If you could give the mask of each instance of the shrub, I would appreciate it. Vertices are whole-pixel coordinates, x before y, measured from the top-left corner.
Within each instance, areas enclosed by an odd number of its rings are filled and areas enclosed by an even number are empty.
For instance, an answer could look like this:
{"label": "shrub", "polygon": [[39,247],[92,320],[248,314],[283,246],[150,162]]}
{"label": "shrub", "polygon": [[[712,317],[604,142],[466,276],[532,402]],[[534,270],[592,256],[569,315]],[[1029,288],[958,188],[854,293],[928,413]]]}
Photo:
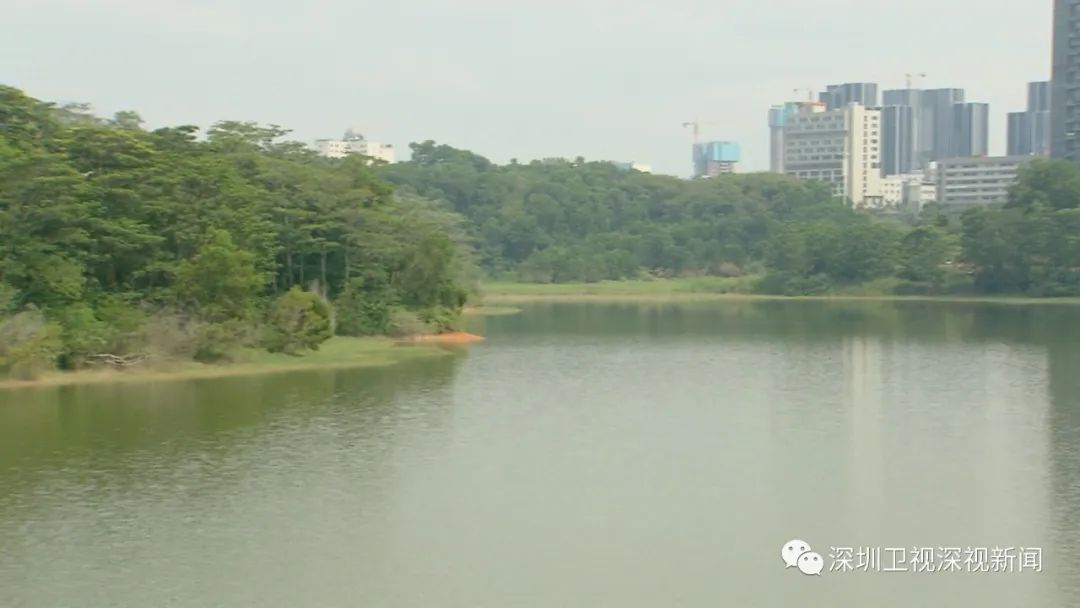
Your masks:
{"label": "shrub", "polygon": [[451,309],[443,306],[436,306],[421,310],[418,314],[420,320],[434,330],[435,333],[441,333],[454,330],[459,316]]}
{"label": "shrub", "polygon": [[391,311],[388,333],[393,336],[398,337],[404,337],[434,333],[433,328],[423,321],[418,313],[404,309],[398,308]]}
{"label": "shrub", "polygon": [[304,291],[295,286],[274,302],[269,313],[265,345],[269,351],[295,355],[306,349],[317,350],[321,343],[333,336],[332,312],[328,303],[316,294]]}
{"label": "shrub", "polygon": [[62,351],[61,328],[57,323],[48,323],[42,313],[34,307],[24,312],[18,314],[0,324],[0,368],[14,378],[23,379],[32,379],[38,377],[42,372],[55,369],[57,359]]}
{"label": "shrub", "polygon": [[355,336],[384,334],[388,332],[390,323],[392,300],[392,292],[387,289],[364,291],[364,279],[354,279],[343,293],[335,302],[336,333],[340,335]]}
{"label": "shrub", "polygon": [[245,343],[249,333],[249,326],[242,321],[235,320],[212,323],[194,323],[190,327],[194,350],[193,358],[197,361],[205,363],[214,363],[230,361],[234,359],[235,351]]}

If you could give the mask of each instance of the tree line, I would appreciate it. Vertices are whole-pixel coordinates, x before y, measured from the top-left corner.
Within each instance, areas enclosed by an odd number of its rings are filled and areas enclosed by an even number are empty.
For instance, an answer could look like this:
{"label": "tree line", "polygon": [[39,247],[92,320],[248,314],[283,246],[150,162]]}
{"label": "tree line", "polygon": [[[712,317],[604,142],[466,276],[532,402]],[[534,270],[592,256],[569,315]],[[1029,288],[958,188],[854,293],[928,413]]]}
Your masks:
{"label": "tree line", "polygon": [[877,280],[901,294],[974,292],[1047,296],[1080,294],[1080,169],[1064,161],[1038,159],[1024,165],[1005,209],[975,209],[958,217],[949,217],[932,204],[915,218],[883,218],[856,211],[817,182],[802,182],[776,174],[748,174],[693,181],[620,170],[610,163],[563,160],[497,165],[475,154],[430,141],[412,145],[412,160],[378,168],[379,175],[402,191],[445,202],[466,218],[482,265],[489,275],[524,281],[555,282],[612,280],[650,276],[754,276],[756,291],[793,295],[821,293]]}
{"label": "tree line", "polygon": [[121,362],[152,356],[217,361],[246,346],[294,353],[316,346],[334,333],[349,335],[383,334],[449,326],[466,299],[471,260],[457,216],[431,201],[399,197],[364,159],[323,160],[296,142],[283,141],[287,130],[238,121],[218,122],[202,136],[193,125],[145,130],[138,115],[127,111],[103,120],[79,105],[58,106],[34,99],[13,88],[0,86],[0,371],[28,376],[55,365],[72,370],[98,361]]}
{"label": "tree line", "polygon": [[412,144],[412,160],[387,166],[364,158],[324,159],[287,137],[286,129],[239,121],[222,121],[203,132],[191,125],[148,130],[134,111],[100,119],[82,105],[56,106],[0,85],[0,373],[30,374],[57,365],[68,370],[104,361],[116,365],[156,356],[207,361],[227,359],[241,346],[300,353],[334,334],[363,336],[450,328],[479,276],[535,282],[566,282],[690,276],[748,277],[755,291],[792,295],[824,293],[876,281],[896,293],[973,292],[1045,296],[1080,295],[1080,168],[1059,160],[1034,160],[1024,166],[1005,208],[972,210],[955,219],[932,206],[908,222],[853,211],[822,184],[771,174],[735,175],[701,181],[623,171],[610,163],[578,159],[498,165],[477,154],[429,141]]}

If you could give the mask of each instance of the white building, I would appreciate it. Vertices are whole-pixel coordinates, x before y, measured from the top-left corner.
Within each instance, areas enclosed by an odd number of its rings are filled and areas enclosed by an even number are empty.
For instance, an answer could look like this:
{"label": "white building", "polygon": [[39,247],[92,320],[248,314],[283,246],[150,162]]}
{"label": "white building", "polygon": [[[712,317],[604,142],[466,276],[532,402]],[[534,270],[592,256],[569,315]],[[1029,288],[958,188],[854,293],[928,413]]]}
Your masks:
{"label": "white building", "polygon": [[1002,157],[971,157],[948,159],[938,161],[937,176],[938,201],[945,209],[958,210],[978,206],[1002,205],[1008,201],[1008,191],[1015,182],[1020,167],[1032,158],[1029,156],[1006,156]]}
{"label": "white building", "polygon": [[878,207],[882,205],[880,160],[881,110],[866,108],[857,104],[851,104],[840,109],[827,111],[822,103],[802,103],[798,113],[787,117],[783,135],[784,156],[783,163],[784,172],[797,178],[822,181],[830,185],[835,195],[844,197],[857,207]]}
{"label": "white building", "polygon": [[392,145],[367,140],[359,133],[352,129],[348,129],[341,140],[329,139],[321,139],[315,141],[315,149],[320,155],[330,158],[343,158],[349,155],[361,155],[389,163],[395,162],[395,152]]}
{"label": "white building", "polygon": [[881,178],[881,196],[882,204],[885,208],[896,209],[905,209],[918,212],[925,204],[936,201],[937,185],[922,173],[911,173],[886,176]]}

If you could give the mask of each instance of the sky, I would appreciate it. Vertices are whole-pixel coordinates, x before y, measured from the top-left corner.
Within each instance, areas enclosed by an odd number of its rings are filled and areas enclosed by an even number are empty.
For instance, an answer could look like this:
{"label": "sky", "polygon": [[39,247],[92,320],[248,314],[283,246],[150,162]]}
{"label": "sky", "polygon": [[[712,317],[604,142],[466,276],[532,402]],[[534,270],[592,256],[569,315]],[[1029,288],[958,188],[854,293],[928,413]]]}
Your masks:
{"label": "sky", "polygon": [[743,149],[742,171],[765,170],[768,164],[768,106],[807,96],[804,90],[841,82],[878,81],[882,89],[903,88],[906,73],[925,73],[924,88],[964,87],[968,101],[990,102],[990,154],[1005,153],[1005,113],[1024,109],[1027,81],[1049,79],[1053,0],[655,0],[189,0],[5,0],[0,19],[0,81],[49,102],[89,102],[101,115],[129,109],[141,113],[150,128],[183,124],[206,127],[218,120],[252,120],[292,128],[291,138],[308,142],[356,127],[370,139],[393,144],[404,158],[409,142],[431,140],[474,151],[497,162],[560,156],[641,162],[664,174],[689,175],[691,134],[681,123],[698,118],[703,139],[736,140]]}

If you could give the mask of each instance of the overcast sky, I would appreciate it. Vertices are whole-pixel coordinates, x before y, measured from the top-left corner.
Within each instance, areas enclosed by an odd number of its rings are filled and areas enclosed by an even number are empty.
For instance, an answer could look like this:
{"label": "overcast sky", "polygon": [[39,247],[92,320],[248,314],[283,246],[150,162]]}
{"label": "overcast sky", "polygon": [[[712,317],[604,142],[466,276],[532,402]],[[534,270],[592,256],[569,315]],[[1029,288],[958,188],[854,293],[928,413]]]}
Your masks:
{"label": "overcast sky", "polygon": [[965,87],[968,100],[991,103],[991,153],[1005,152],[1005,112],[1024,108],[1026,82],[1049,78],[1052,0],[413,0],[5,0],[0,17],[0,81],[47,100],[90,102],[101,114],[129,108],[140,112],[151,127],[180,124],[206,126],[219,119],[255,120],[290,127],[296,140],[339,136],[347,126],[358,127],[371,139],[395,144],[402,156],[409,142],[430,139],[472,150],[500,162],[555,156],[639,161],[665,173],[688,174],[690,134],[680,123],[700,116],[705,138],[737,140],[743,147],[744,170],[764,169],[768,163],[767,110],[771,104],[806,96],[792,89],[852,81],[873,81],[885,88],[902,88],[906,72],[926,72],[925,87]]}

